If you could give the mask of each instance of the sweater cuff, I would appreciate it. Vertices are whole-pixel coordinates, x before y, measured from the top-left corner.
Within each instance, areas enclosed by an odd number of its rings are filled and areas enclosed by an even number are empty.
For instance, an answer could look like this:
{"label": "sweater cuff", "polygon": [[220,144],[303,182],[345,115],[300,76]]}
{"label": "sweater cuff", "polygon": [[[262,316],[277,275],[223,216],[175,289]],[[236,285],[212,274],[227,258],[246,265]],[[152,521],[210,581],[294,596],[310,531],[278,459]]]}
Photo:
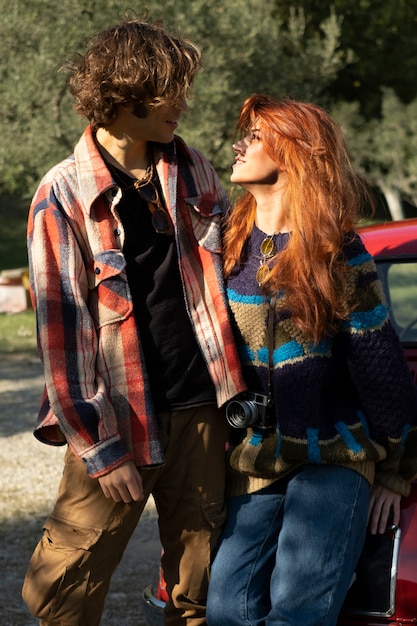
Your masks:
{"label": "sweater cuff", "polygon": [[411,489],[411,480],[407,480],[397,474],[380,471],[376,471],[375,477],[375,481],[390,490],[406,498],[410,493]]}

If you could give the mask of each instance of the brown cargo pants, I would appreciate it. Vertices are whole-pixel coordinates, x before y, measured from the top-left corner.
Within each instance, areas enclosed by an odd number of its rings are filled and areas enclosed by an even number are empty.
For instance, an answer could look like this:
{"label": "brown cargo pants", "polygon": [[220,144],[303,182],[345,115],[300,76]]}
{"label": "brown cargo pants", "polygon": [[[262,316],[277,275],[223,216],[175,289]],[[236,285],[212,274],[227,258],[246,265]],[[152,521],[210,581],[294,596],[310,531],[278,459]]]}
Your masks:
{"label": "brown cargo pants", "polygon": [[[160,468],[141,470],[145,496],[143,501],[131,504],[117,503],[103,496],[98,480],[88,477],[84,464],[68,450],[66,455],[63,475],[56,504],[44,527],[43,536],[34,551],[24,583],[22,595],[32,614],[40,619],[41,626],[99,626],[106,596],[112,576],[136,527],[149,495],[153,494],[158,512],[160,537],[164,551],[163,564],[170,600],[166,605],[165,622],[167,626],[200,626],[205,624],[205,609],[211,556],[218,539],[224,518],[225,448],[227,429],[223,412],[212,405],[161,414],[160,436],[165,449],[166,463]],[[138,569],[141,557],[138,553]]]}

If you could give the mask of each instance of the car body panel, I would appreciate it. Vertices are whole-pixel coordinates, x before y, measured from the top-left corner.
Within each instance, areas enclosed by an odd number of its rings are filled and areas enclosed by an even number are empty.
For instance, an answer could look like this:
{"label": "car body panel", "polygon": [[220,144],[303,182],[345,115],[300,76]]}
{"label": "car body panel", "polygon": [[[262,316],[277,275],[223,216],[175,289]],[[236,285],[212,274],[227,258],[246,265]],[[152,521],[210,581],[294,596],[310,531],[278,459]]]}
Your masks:
{"label": "car body panel", "polygon": [[[410,281],[407,292],[411,294],[411,305],[409,309],[410,322],[417,318],[417,219],[412,219],[373,225],[359,229],[359,233],[367,249],[374,258],[385,292],[392,322],[400,338],[413,379],[417,384],[417,324],[407,334],[402,336],[406,324],[401,325],[399,321],[400,315],[395,316],[396,306],[394,291],[390,287],[390,271],[393,266],[407,268]],[[410,495],[401,501],[401,517],[399,526],[401,531],[396,577],[394,611],[393,615],[376,617],[370,614],[356,614],[342,613],[337,626],[397,626],[409,624],[417,624],[417,484],[413,483]]]}

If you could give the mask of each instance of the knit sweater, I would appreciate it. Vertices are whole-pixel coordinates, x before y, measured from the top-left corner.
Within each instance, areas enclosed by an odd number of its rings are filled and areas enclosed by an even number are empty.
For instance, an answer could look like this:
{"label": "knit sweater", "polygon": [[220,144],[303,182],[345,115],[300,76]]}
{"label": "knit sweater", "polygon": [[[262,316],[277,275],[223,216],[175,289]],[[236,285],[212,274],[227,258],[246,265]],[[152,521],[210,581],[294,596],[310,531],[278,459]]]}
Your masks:
{"label": "knit sweater", "polygon": [[[348,284],[353,303],[359,295],[359,306],[353,307],[349,318],[334,335],[313,345],[295,325],[284,303],[283,294],[279,294],[275,310],[272,385],[276,428],[271,433],[250,427],[243,435],[243,439],[230,453],[230,494],[254,491],[283,476],[302,464],[340,464],[358,471],[371,483],[375,480],[402,495],[409,494],[411,481],[417,474],[417,388],[413,382],[398,338],[390,322],[381,284],[372,258],[365,248],[359,236],[355,235],[344,246]],[[255,276],[261,260],[260,245],[266,235],[255,226],[246,245],[244,261],[233,270],[228,280],[228,297],[234,323],[236,339],[245,379],[250,390],[266,394],[268,377],[268,344],[267,321],[269,302],[256,281]],[[275,238],[278,253],[286,244],[289,235],[281,234]]]}

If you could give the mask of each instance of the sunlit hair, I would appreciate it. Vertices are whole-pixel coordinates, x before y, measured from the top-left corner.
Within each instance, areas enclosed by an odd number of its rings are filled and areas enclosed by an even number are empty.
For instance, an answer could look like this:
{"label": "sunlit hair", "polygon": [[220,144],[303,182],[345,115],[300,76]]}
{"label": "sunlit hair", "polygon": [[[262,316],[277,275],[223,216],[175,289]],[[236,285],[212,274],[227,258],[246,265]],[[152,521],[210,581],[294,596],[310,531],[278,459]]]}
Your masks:
{"label": "sunlit hair", "polygon": [[153,24],[137,20],[126,20],[93,35],[88,42],[86,54],[79,56],[66,67],[69,72],[68,86],[75,100],[74,109],[89,120],[94,128],[108,126],[114,121],[118,104],[134,103],[137,110],[146,112],[143,103],[149,108],[156,107],[166,104],[175,104],[189,97],[194,78],[201,66],[201,53],[198,47],[189,41],[172,36],[158,23]]}
{"label": "sunlit hair", "polygon": [[[255,128],[259,129],[264,151],[288,175],[288,183],[283,196],[283,209],[291,228],[291,237],[285,250],[279,253],[279,261],[274,263],[268,279],[264,286],[268,293],[283,289],[285,307],[289,309],[298,328],[311,340],[316,342],[335,330],[340,320],[347,319],[352,302],[347,303],[347,292],[342,245],[351,235],[363,208],[372,206],[372,196],[352,168],[341,129],[321,107],[288,99],[276,100],[266,95],[253,95],[245,101],[238,120],[237,129],[243,135]],[[237,263],[244,260],[245,243],[255,223],[256,201],[249,192],[245,192],[237,201],[226,222],[224,266],[227,277]]]}

